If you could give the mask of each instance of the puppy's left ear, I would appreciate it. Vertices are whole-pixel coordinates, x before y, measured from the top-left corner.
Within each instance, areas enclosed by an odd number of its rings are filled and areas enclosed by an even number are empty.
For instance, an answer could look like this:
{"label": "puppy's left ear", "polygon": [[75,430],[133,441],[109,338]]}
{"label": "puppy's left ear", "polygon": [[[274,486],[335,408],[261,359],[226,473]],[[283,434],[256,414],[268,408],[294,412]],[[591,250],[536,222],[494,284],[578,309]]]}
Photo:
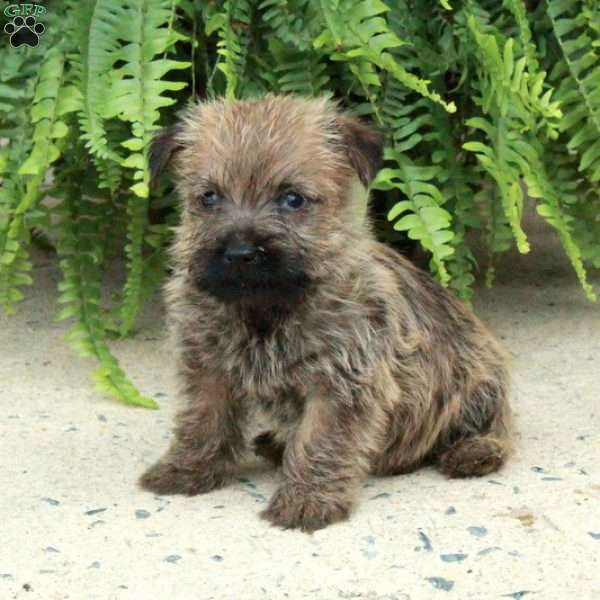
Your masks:
{"label": "puppy's left ear", "polygon": [[382,164],[383,158],[384,134],[354,117],[347,115],[341,115],[337,120],[342,133],[342,141],[350,163],[357,173],[362,183],[367,187],[375,176]]}
{"label": "puppy's left ear", "polygon": [[158,178],[168,166],[175,153],[181,149],[182,145],[177,136],[181,133],[181,127],[178,125],[172,125],[161,130],[156,134],[150,146],[149,156],[150,176],[152,185],[156,185]]}

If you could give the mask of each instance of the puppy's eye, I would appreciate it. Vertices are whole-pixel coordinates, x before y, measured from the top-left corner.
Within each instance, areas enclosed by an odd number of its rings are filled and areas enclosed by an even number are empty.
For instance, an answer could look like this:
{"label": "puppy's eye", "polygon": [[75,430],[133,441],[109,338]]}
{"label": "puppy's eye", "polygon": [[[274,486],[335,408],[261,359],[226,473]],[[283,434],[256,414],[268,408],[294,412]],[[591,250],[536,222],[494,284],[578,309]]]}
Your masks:
{"label": "puppy's eye", "polygon": [[221,199],[218,193],[213,190],[208,190],[200,195],[199,200],[203,207],[208,209],[213,208],[220,203]]}
{"label": "puppy's eye", "polygon": [[306,199],[300,194],[293,191],[289,191],[284,193],[279,196],[277,201],[280,207],[289,210],[294,211],[298,210],[303,207],[306,203]]}

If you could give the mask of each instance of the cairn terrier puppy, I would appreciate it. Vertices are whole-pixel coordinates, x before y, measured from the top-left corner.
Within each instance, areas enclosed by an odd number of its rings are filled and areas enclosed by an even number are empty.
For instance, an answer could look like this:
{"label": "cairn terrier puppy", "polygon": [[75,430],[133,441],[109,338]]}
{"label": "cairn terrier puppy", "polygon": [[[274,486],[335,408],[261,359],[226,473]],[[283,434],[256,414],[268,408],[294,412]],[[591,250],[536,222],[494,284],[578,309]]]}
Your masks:
{"label": "cairn terrier puppy", "polygon": [[[220,99],[193,106],[179,124],[160,133],[153,145],[150,162],[155,176],[172,160],[184,209],[172,249],[173,271],[166,289],[166,302],[177,347],[177,363],[185,405],[177,417],[174,440],[165,455],[140,478],[141,487],[159,494],[200,494],[222,486],[247,447],[282,466],[283,480],[261,515],[276,526],[313,531],[348,517],[359,484],[370,474],[391,475],[407,472],[428,463],[452,477],[482,476],[499,468],[510,453],[508,379],[504,353],[474,314],[432,278],[376,240],[359,205],[381,162],[383,136],[327,100],[269,95],[262,99],[229,103]],[[249,440],[248,431],[259,416],[270,423]]]}

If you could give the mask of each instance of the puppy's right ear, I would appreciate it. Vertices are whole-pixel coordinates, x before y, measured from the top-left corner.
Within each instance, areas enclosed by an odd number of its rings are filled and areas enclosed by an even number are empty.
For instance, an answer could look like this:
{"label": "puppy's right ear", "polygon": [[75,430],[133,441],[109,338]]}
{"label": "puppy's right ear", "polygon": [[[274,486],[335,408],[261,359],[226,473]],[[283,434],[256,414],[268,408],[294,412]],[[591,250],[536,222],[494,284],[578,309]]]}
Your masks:
{"label": "puppy's right ear", "polygon": [[182,128],[178,125],[172,125],[161,130],[157,133],[152,142],[150,148],[149,156],[150,176],[151,184],[156,185],[158,178],[167,167],[176,152],[182,148],[182,145],[178,138]]}
{"label": "puppy's right ear", "polygon": [[342,135],[342,139],[346,154],[350,162],[364,186],[367,188],[382,164],[383,159],[384,136],[381,131],[348,114],[342,114],[337,118],[337,123]]}

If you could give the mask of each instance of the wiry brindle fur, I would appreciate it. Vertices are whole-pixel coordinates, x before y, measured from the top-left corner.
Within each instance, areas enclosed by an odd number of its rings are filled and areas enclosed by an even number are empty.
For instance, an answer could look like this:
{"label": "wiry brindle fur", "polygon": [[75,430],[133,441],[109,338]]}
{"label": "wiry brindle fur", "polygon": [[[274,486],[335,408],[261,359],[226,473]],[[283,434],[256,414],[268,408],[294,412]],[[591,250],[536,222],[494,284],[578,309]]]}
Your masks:
{"label": "wiry brindle fur", "polygon": [[432,463],[451,477],[485,475],[501,467],[509,451],[508,379],[504,355],[482,323],[462,304],[425,274],[376,240],[356,204],[358,188],[372,179],[381,160],[382,136],[327,101],[270,96],[260,100],[231,103],[215,101],[193,107],[179,125],[161,134],[153,146],[152,161],[159,172],[172,157],[185,209],[173,248],[174,271],[165,295],[178,347],[178,366],[186,405],[178,415],[174,441],[164,457],[141,477],[142,487],[157,493],[199,494],[221,486],[246,448],[245,434],[256,410],[268,414],[275,425],[254,439],[254,452],[282,465],[283,481],[262,515],[275,525],[312,531],[348,516],[358,484],[369,474],[392,475]]}

